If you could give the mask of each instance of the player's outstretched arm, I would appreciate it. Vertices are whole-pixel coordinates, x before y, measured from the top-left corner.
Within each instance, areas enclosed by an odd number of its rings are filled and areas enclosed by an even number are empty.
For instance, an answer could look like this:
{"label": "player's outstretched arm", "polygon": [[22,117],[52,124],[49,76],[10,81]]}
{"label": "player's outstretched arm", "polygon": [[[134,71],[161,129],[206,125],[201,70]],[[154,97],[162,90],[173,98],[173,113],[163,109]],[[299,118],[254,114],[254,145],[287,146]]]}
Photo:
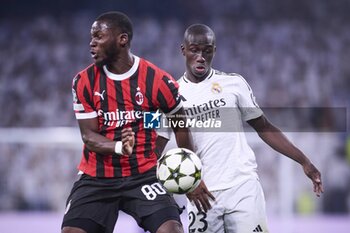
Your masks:
{"label": "player's outstretched arm", "polygon": [[318,197],[321,193],[323,193],[323,188],[321,178],[321,174],[318,170],[307,157],[306,155],[290,142],[290,141],[277,127],[270,123],[264,115],[263,116],[248,121],[248,124],[254,128],[260,137],[265,142],[275,150],[301,164],[305,173],[311,180],[313,183],[314,191]]}

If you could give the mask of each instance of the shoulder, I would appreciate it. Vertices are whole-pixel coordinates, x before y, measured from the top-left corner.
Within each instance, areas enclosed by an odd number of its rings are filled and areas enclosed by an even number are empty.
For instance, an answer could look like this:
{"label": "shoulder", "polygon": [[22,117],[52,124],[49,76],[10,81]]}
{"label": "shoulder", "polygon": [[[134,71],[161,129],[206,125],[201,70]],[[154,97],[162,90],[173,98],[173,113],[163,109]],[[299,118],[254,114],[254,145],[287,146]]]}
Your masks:
{"label": "shoulder", "polygon": [[[155,87],[154,91],[155,90],[159,91],[160,90],[172,90],[172,91],[179,88],[179,84],[178,83],[173,77],[173,76],[161,68],[148,61],[144,59],[140,59],[140,62],[144,64],[142,66],[141,64],[142,69],[147,73],[146,78],[151,78],[152,82]],[[146,71],[143,69],[147,69]]]}
{"label": "shoulder", "polygon": [[237,73],[232,72],[230,73],[217,70],[213,69],[214,71],[214,76],[222,78],[229,79],[236,81],[237,80],[239,81],[240,79],[244,79],[243,76]]}
{"label": "shoulder", "polygon": [[225,89],[229,91],[230,92],[240,95],[245,95],[252,92],[252,89],[245,78],[240,74],[236,73],[228,73],[216,70],[215,69],[213,80],[213,82],[217,83]]}
{"label": "shoulder", "polygon": [[95,64],[91,64],[85,68],[77,73],[75,77],[75,78],[79,77],[79,79],[83,78],[84,79],[90,77],[88,76],[93,76],[97,71],[98,69],[96,65]]}
{"label": "shoulder", "polygon": [[164,76],[173,78],[170,74],[163,69],[151,62],[143,58],[140,58],[140,65],[147,69],[149,69],[154,70],[155,74],[155,78],[156,77],[162,78]]}
{"label": "shoulder", "polygon": [[95,80],[98,72],[100,72],[100,68],[98,68],[95,64],[91,64],[76,74],[73,79],[72,84],[73,88],[77,89],[79,85],[80,86],[86,86],[90,87],[90,88],[94,86]]}
{"label": "shoulder", "polygon": [[232,84],[237,85],[242,85],[247,86],[250,88],[248,83],[246,79],[240,74],[232,72],[230,73],[225,72],[217,70],[214,70],[214,78],[216,79],[220,79],[224,81],[226,81]]}

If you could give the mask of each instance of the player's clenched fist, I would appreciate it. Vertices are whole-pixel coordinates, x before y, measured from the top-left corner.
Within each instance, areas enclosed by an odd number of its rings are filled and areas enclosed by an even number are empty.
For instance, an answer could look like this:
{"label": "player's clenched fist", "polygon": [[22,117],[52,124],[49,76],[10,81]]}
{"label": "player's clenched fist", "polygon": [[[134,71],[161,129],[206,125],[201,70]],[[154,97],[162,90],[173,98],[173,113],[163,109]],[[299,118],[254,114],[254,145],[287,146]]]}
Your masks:
{"label": "player's clenched fist", "polygon": [[132,153],[135,142],[134,133],[131,128],[124,128],[122,131],[122,136],[121,134],[122,142],[122,151],[124,155],[131,155]]}

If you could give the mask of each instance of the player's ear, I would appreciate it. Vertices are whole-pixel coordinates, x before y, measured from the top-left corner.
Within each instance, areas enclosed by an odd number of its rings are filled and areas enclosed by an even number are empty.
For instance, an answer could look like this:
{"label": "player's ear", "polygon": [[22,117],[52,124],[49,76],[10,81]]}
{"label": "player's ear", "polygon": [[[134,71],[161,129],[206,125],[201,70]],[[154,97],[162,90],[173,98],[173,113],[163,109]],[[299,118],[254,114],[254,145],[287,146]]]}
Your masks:
{"label": "player's ear", "polygon": [[185,51],[185,48],[183,44],[181,44],[181,51],[184,56],[185,56],[184,49]]}
{"label": "player's ear", "polygon": [[124,47],[124,46],[128,44],[129,40],[128,35],[127,33],[121,33],[119,36],[119,41],[120,45]]}

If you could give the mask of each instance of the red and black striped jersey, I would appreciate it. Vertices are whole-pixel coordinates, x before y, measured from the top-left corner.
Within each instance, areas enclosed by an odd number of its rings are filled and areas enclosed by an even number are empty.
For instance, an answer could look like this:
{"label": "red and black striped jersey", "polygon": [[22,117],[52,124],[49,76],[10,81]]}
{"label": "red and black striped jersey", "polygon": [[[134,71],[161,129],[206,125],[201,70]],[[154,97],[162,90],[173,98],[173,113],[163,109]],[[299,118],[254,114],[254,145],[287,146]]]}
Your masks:
{"label": "red and black striped jersey", "polygon": [[131,127],[135,133],[135,146],[131,156],[121,156],[116,154],[104,155],[91,151],[84,145],[82,159],[77,169],[91,176],[100,177],[122,177],[131,176],[145,172],[155,167],[157,162],[157,156],[154,151],[157,134],[153,128],[144,128],[144,124],[143,113],[155,111],[159,109],[165,113],[169,113],[176,112],[181,106],[181,100],[178,93],[178,85],[171,75],[167,73],[148,61],[134,55],[134,64],[128,72],[118,75],[109,72],[106,67],[100,68],[93,64],[77,74],[73,81],[73,106],[77,120],[83,119],[98,118],[100,134],[112,140],[117,141],[121,141],[121,130],[125,127]]}

